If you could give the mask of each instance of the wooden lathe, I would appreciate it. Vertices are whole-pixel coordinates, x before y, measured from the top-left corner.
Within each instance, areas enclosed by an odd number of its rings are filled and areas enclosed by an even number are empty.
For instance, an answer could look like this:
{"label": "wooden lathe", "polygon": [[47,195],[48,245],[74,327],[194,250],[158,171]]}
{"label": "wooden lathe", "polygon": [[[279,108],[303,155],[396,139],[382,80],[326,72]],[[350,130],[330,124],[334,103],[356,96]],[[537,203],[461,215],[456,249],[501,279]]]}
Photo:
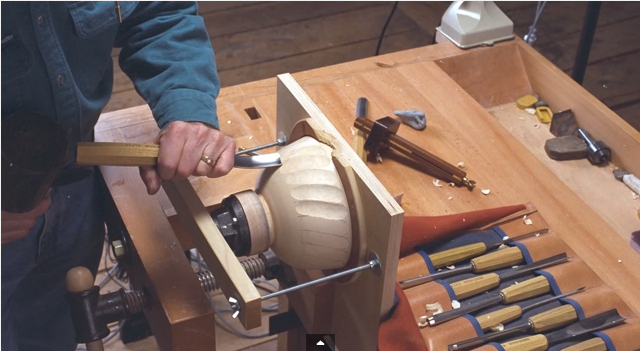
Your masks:
{"label": "wooden lathe", "polygon": [[[549,225],[627,305],[635,315],[640,315],[640,301],[635,290],[640,284],[640,256],[629,247],[630,234],[640,227],[636,212],[640,204],[629,195],[629,190],[612,176],[611,169],[591,166],[586,160],[559,162],[548,159],[544,151],[544,141],[552,137],[547,128],[517,108],[514,101],[527,94],[538,93],[555,110],[572,109],[580,126],[612,147],[614,165],[640,175],[640,134],[525,43],[518,39],[486,48],[461,50],[449,42],[221,89],[218,104],[221,130],[246,148],[273,141],[280,132],[295,140],[307,134],[329,146],[352,209],[351,226],[355,238],[344,270],[366,263],[369,252],[379,255],[382,271],[380,275],[365,271],[346,279],[287,294],[289,308],[295,311],[309,334],[336,334],[336,345],[342,350],[376,350],[379,322],[392,306],[403,214],[435,216],[521,203],[534,203]],[[154,197],[147,195],[136,168],[104,166],[100,168],[111,197],[110,236],[123,240],[127,253],[125,264],[133,288],[145,291],[150,301],[145,312],[161,350],[211,350],[215,342],[215,316],[209,301],[183,252],[197,246],[227,296],[240,300],[240,318],[247,329],[261,324],[260,299],[249,279],[221,241],[192,240],[194,228],[202,229],[199,218],[231,194],[255,188],[261,170],[234,169],[229,175],[219,179],[200,178],[174,183]],[[477,183],[477,190],[434,185],[434,177],[392,158],[365,164],[351,149],[356,100],[363,96],[369,98],[368,118],[375,119],[392,114],[394,110],[419,109],[427,113],[427,130],[418,131],[402,126],[398,135],[454,164],[464,161],[465,169]],[[154,138],[158,129],[147,106],[142,106],[104,114],[96,127],[96,141],[142,143]],[[341,270],[294,269],[297,285]],[[298,339],[292,337],[279,340],[280,350],[303,350]],[[392,197],[403,193],[401,206]]]}

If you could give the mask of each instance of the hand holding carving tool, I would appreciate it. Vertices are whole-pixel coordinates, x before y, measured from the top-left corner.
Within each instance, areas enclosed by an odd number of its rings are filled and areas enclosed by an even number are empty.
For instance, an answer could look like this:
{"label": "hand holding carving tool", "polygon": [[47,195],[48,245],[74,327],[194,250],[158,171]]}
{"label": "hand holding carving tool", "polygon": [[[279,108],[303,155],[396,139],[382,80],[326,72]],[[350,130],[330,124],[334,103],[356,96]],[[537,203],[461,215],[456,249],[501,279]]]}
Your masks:
{"label": "hand holding carving tool", "polygon": [[[450,270],[446,270],[428,275],[408,279],[398,282],[402,289],[406,289],[438,279],[442,279],[464,273],[470,272],[477,273],[481,273],[520,264],[524,259],[520,248],[516,247],[511,247],[499,250],[482,256],[478,256],[487,251],[503,244],[515,240],[509,237],[505,237],[504,239],[496,243],[489,245],[482,243],[476,243],[446,250],[429,255],[429,257],[435,269],[443,267],[474,257],[468,264]],[[543,229],[522,235],[517,238],[519,240],[535,235],[547,233],[549,229]]]}
{"label": "hand holding carving tool", "polygon": [[514,268],[498,273],[490,273],[466,279],[452,283],[450,285],[457,298],[461,300],[471,297],[499,286],[501,282],[507,281],[527,274],[533,271],[561,263],[569,259],[565,252],[558,255],[536,262],[527,265]]}
{"label": "hand holding carving tool", "polygon": [[[77,163],[80,164],[118,166],[156,166],[159,150],[159,145],[151,144],[120,143],[114,142],[79,142],[77,145]],[[264,154],[248,156],[242,156],[243,153],[258,150],[267,146],[260,146],[248,150],[243,150],[236,152],[234,160],[234,167],[239,168],[256,168],[277,167],[281,165],[280,157],[279,153]],[[269,146],[282,145],[286,140],[278,139],[275,143],[266,144]]]}
{"label": "hand holding carving tool", "polygon": [[550,292],[550,285],[546,277],[541,275],[513,285],[503,289],[496,293],[488,295],[487,298],[472,304],[437,314],[428,318],[429,325],[434,326],[445,322],[468,313],[472,313],[481,309],[502,303],[509,304],[527,299]]}
{"label": "hand holding carving tool", "polygon": [[549,346],[565,341],[584,334],[604,329],[618,325],[624,322],[625,318],[619,315],[616,309],[613,309],[600,314],[574,323],[560,330],[544,335],[540,334],[514,340],[500,344],[505,351],[530,351],[547,350]]}
{"label": "hand holding carving tool", "polygon": [[491,341],[500,339],[513,334],[530,332],[539,333],[560,327],[576,321],[578,317],[575,308],[571,305],[567,304],[535,315],[530,317],[525,324],[520,325],[500,331],[469,339],[449,345],[449,351],[456,351],[467,350],[484,344]]}
{"label": "hand holding carving tool", "polygon": [[475,181],[468,179],[465,172],[456,166],[452,165],[412,143],[401,137],[396,134],[400,125],[399,121],[387,116],[374,122],[365,118],[355,118],[354,126],[368,135],[364,148],[369,152],[370,157],[375,158],[376,155],[388,148],[395,150],[416,161],[423,165],[436,177],[459,186],[465,186],[471,190],[475,187]]}

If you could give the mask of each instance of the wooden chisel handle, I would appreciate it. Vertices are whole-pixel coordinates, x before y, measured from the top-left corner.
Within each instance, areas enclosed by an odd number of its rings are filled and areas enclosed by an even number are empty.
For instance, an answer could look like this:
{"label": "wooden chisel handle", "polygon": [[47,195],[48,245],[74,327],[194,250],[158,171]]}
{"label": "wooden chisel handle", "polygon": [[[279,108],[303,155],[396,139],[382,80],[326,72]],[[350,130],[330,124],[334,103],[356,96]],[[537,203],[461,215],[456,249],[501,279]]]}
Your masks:
{"label": "wooden chisel handle", "polygon": [[548,341],[544,335],[536,335],[527,337],[503,343],[501,345],[505,351],[543,351],[547,350],[548,346]]}
{"label": "wooden chisel handle", "polygon": [[452,283],[450,285],[455,294],[458,299],[464,299],[478,294],[489,290],[496,287],[500,285],[500,278],[498,274],[494,273],[490,273],[488,274],[482,275]]}
{"label": "wooden chisel handle", "polygon": [[440,268],[459,262],[481,255],[486,252],[487,248],[483,242],[480,242],[450,249],[428,255],[435,269]]}
{"label": "wooden chisel handle", "polygon": [[593,338],[588,340],[587,340],[578,344],[563,349],[560,351],[608,351],[607,347],[604,341],[600,338]]}
{"label": "wooden chisel handle", "polygon": [[523,262],[523,256],[519,247],[509,247],[478,257],[472,259],[471,262],[474,272],[478,273],[490,271],[519,264]]}
{"label": "wooden chisel handle", "polygon": [[567,304],[535,315],[529,318],[530,325],[532,326],[532,332],[539,333],[556,328],[567,324],[576,321],[578,317],[574,307],[571,305]]}
{"label": "wooden chisel handle", "polygon": [[107,165],[128,166],[153,166],[157,163],[157,159],[159,151],[159,145],[151,144],[118,143],[116,142],[110,143],[100,142],[79,142],[77,146],[77,164]]}
{"label": "wooden chisel handle", "polygon": [[476,317],[476,319],[483,331],[489,329],[498,325],[507,323],[514,320],[518,318],[522,315],[522,308],[518,305],[513,305]]}
{"label": "wooden chisel handle", "polygon": [[543,276],[539,276],[508,287],[501,290],[502,299],[503,303],[507,304],[524,300],[541,295],[550,291],[550,286],[548,280]]}

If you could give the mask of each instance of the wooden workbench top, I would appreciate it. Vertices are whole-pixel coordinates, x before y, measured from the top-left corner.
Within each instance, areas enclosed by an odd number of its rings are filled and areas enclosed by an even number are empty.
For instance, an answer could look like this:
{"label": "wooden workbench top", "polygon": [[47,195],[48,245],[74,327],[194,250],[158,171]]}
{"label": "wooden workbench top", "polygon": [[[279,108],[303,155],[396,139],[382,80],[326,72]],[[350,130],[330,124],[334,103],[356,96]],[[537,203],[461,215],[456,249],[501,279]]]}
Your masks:
{"label": "wooden workbench top", "polygon": [[[356,100],[365,96],[369,101],[368,119],[392,116],[394,110],[420,109],[427,114],[427,129],[418,132],[403,124],[398,134],[453,164],[464,162],[468,177],[478,183],[476,190],[435,185],[433,177],[418,170],[397,157],[385,157],[381,163],[368,163],[370,168],[392,195],[404,194],[401,204],[407,215],[440,215],[521,203],[533,203],[554,231],[575,251],[606,284],[613,288],[636,314],[640,316],[640,301],[635,290],[640,286],[640,255],[630,248],[629,239],[632,232],[640,229],[637,213],[640,201],[634,200],[626,186],[612,178],[612,166],[601,168],[592,166],[586,160],[559,162],[548,159],[543,149],[544,141],[552,137],[546,125],[540,125],[534,117],[515,108],[515,99],[534,92],[550,103],[553,110],[572,108],[580,125],[598,139],[604,140],[613,150],[615,164],[640,175],[640,134],[519,39],[492,47],[463,51],[449,44],[440,44],[298,73],[294,77],[348,142],[352,139]],[[221,130],[234,138],[239,146],[249,147],[273,141],[276,136],[276,82],[274,78],[222,89],[217,101]],[[103,114],[96,129],[96,141],[146,142],[155,136],[158,130],[146,106]],[[206,206],[215,205],[228,194],[253,187],[258,171],[234,169],[228,176],[218,179],[193,179],[192,183]],[[143,183],[128,176],[126,185],[122,183],[124,171],[102,167],[108,187],[143,187]],[[157,195],[165,216],[173,216],[172,206],[162,195]],[[261,118],[251,119],[248,114],[254,108]],[[128,201],[126,197],[115,198],[116,203]],[[490,189],[489,195],[482,194],[481,189]]]}

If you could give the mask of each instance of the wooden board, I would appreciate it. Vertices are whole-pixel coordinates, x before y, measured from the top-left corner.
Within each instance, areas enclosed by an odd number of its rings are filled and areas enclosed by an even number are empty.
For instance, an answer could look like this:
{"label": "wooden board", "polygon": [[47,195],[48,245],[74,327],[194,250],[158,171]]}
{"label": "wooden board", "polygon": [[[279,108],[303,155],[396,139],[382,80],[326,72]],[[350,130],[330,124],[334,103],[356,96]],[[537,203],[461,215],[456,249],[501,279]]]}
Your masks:
{"label": "wooden board", "polygon": [[[328,144],[334,149],[333,156],[349,167],[354,175],[352,185],[356,187],[362,206],[360,215],[365,219],[359,223],[360,242],[364,252],[358,263],[366,264],[368,252],[374,252],[379,256],[382,267],[382,273],[379,277],[370,272],[363,272],[347,283],[336,284],[333,311],[332,333],[336,334],[336,345],[347,350],[361,349],[374,351],[377,347],[377,333],[381,319],[390,309],[393,303],[394,285],[396,274],[403,215],[403,210],[335,128],[289,74],[278,75],[277,106],[277,132],[289,135],[298,121],[309,118],[318,124],[316,130],[323,134],[321,141]],[[300,308],[304,306],[292,306]]]}
{"label": "wooden board", "polygon": [[[509,79],[517,79],[533,90],[553,97],[552,104],[562,107],[578,105],[580,122],[606,132],[602,135],[608,143],[616,144],[610,138],[629,141],[622,148],[631,160],[623,165],[629,169],[635,164],[632,156],[639,154],[637,134],[614,114],[558,69],[520,41],[510,41],[488,48],[465,52],[449,44],[441,44],[293,74],[295,80],[345,139],[351,141],[353,119],[357,98],[363,96],[369,98],[369,119],[391,115],[395,109],[421,108],[427,115],[427,129],[419,132],[402,125],[400,135],[452,163],[464,161],[469,177],[477,181],[479,188],[472,192],[465,189],[433,186],[433,178],[389,156],[384,156],[382,164],[368,163],[369,168],[391,195],[404,193],[403,209],[407,215],[439,215],[514,204],[532,202],[552,228],[603,281],[614,290],[636,315],[640,314],[640,304],[633,289],[640,285],[639,255],[630,248],[624,232],[609,223],[607,217],[613,213],[634,210],[624,221],[631,227],[636,223],[637,200],[623,203],[607,194],[609,187],[624,186],[611,177],[605,184],[588,181],[595,168],[587,163],[577,164],[574,173],[584,173],[585,185],[576,187],[574,180],[557,174],[554,163],[542,162],[525,138],[520,142],[518,131],[500,123],[492,113],[504,105],[489,106],[490,113],[473,96],[489,99],[478,94],[500,91],[502,104],[507,104],[510,96],[490,85],[513,84]],[[276,78],[222,89],[218,102],[222,131],[237,139],[258,144],[272,141],[279,129],[276,125]],[[157,131],[150,127],[155,124],[146,106],[110,114],[95,132],[102,140],[141,142],[151,140]],[[468,87],[452,78],[441,62],[473,54],[474,66],[459,64],[456,69],[476,69],[481,62],[476,52],[487,52],[488,63],[498,64],[502,61],[490,57],[492,52],[520,55],[521,65],[510,65],[508,70],[484,67],[492,75],[480,80],[489,87],[477,86],[477,93],[467,92]],[[219,179],[200,179],[191,181],[206,207],[211,206],[228,194],[253,187],[256,174],[233,170],[229,176]],[[162,212],[171,219],[175,214],[172,207],[158,197]],[[243,110],[254,106],[263,116],[251,121]],[[119,203],[129,201],[126,191],[114,200]],[[120,178],[114,177],[108,184],[113,193]],[[584,194],[600,192],[596,201]],[[480,194],[480,188],[492,189],[489,195]],[[143,186],[133,175],[130,182]],[[101,127],[111,123],[108,133]],[[114,139],[114,129],[120,139]]]}

